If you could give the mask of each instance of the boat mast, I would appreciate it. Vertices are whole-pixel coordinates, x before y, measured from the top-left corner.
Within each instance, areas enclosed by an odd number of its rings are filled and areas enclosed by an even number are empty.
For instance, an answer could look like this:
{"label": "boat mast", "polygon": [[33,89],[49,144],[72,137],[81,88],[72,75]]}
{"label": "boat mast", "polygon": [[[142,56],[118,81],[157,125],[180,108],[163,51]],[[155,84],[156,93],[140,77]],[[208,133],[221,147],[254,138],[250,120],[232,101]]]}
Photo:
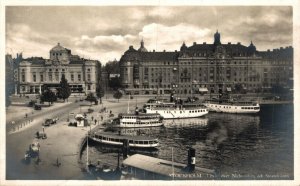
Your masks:
{"label": "boat mast", "polygon": [[128,103],[127,114],[129,114],[129,106],[130,94],[128,96]]}
{"label": "boat mast", "polygon": [[89,162],[88,156],[89,158],[88,151],[89,153],[88,144],[88,130],[87,133],[87,160],[86,164],[88,168]]}
{"label": "boat mast", "polygon": [[173,146],[172,149],[172,171],[173,181],[174,179],[174,164],[173,161],[174,163],[173,156]]}

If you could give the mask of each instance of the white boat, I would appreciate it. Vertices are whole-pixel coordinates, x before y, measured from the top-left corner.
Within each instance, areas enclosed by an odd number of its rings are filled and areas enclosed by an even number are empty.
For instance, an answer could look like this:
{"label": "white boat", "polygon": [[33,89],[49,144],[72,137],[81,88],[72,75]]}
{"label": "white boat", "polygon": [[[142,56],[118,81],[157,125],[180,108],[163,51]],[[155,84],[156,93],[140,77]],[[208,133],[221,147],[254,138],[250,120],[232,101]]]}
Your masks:
{"label": "white boat", "polygon": [[246,101],[238,101],[224,100],[220,100],[217,99],[213,100],[206,100],[204,104],[209,110],[210,111],[216,112],[233,113],[242,113],[246,114],[247,113],[258,113],[260,110],[260,106],[258,103]]}
{"label": "white boat", "polygon": [[151,114],[155,113],[159,114],[165,119],[170,119],[189,118],[193,118],[200,117],[209,113],[206,107],[202,105],[198,104],[176,104],[172,102],[168,103],[160,102],[157,103],[147,103],[144,105],[144,109],[147,114]]}
{"label": "white boat", "polygon": [[119,114],[119,117],[113,121],[113,124],[117,124],[119,126],[117,127],[126,128],[132,128],[151,127],[155,127],[162,126],[163,124],[163,119],[159,114],[153,113],[155,114],[138,113],[136,112],[135,114],[131,113],[125,113]]}
{"label": "white boat", "polygon": [[129,147],[146,148],[150,148],[157,147],[159,146],[159,142],[157,138],[148,137],[144,136],[138,136],[120,135],[116,134],[107,132],[95,132],[97,133],[90,134],[90,138],[97,142],[110,145],[116,145],[120,146],[123,145],[124,140],[128,140],[129,146]]}

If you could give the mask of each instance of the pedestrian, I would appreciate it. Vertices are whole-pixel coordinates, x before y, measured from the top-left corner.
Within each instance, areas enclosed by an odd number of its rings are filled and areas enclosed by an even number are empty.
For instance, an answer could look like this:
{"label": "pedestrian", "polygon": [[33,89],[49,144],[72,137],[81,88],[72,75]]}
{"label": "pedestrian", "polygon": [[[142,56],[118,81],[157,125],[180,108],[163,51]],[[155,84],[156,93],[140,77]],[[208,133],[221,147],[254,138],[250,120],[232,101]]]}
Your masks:
{"label": "pedestrian", "polygon": [[96,126],[97,120],[95,119],[94,121]]}
{"label": "pedestrian", "polygon": [[26,119],[28,116],[26,112],[25,117]]}

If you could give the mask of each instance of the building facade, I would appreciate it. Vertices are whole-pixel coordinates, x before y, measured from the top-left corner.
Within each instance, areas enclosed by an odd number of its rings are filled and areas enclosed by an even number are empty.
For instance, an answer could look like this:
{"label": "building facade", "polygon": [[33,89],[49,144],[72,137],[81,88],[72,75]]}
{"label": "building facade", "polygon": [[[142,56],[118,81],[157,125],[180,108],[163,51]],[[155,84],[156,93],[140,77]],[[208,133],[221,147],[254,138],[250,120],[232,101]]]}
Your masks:
{"label": "building facade", "polygon": [[235,91],[239,89],[249,92],[256,92],[269,91],[273,85],[278,85],[291,90],[293,86],[291,82],[293,77],[293,47],[289,47],[265,51],[257,51],[255,45],[251,42],[249,46],[245,46],[240,43],[234,44],[230,43],[224,44],[221,43],[221,34],[217,31],[214,35],[214,44],[208,44],[205,42],[201,44],[194,43],[193,45],[188,47],[183,43],[179,51],[168,52],[164,51],[160,52],[155,51],[151,52],[147,51],[142,40],[140,48],[136,51],[131,45],[120,59],[120,72],[122,84],[126,91],[135,94],[142,93],[140,94],[155,93],[162,94],[174,91],[179,94],[204,93],[217,93],[220,91]]}
{"label": "building facade", "polygon": [[76,55],[72,55],[71,50],[65,48],[58,43],[57,45],[50,50],[50,55],[49,59],[44,59],[40,57],[34,57],[23,60],[19,65],[19,93],[24,94],[40,94],[46,87],[54,91],[56,91],[59,86],[62,75],[64,74],[70,86],[72,94],[81,93],[95,93],[96,91],[97,83],[99,83],[101,78],[101,65],[99,61],[95,60],[90,60],[82,58]]}

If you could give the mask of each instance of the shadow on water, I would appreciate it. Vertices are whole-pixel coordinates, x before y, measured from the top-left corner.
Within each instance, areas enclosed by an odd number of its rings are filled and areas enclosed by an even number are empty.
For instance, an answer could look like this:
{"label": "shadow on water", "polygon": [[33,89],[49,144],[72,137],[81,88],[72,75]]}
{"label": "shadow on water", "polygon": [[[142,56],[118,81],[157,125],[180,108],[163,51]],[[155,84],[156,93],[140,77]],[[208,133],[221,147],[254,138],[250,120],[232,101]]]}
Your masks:
{"label": "shadow on water", "polygon": [[[264,177],[260,178],[252,176],[257,174],[268,175],[287,175],[284,179],[293,179],[293,122],[293,105],[263,105],[259,114],[252,115],[216,113],[210,113],[204,117],[191,120],[166,120],[164,127],[136,129],[118,129],[122,134],[131,135],[135,135],[139,134],[159,138],[160,145],[155,152],[135,152],[130,150],[130,154],[139,153],[171,161],[172,148],[173,150],[173,158],[175,162],[183,163],[187,163],[187,149],[192,146],[196,151],[196,166],[215,170],[222,175],[232,175],[236,174],[241,175],[236,177],[220,177],[215,179],[234,179],[241,180],[248,179],[252,180],[259,179],[278,179],[276,178]],[[91,144],[89,150],[92,161],[100,160],[105,163],[116,167],[118,148],[96,144]],[[84,150],[82,159],[86,158]]]}

